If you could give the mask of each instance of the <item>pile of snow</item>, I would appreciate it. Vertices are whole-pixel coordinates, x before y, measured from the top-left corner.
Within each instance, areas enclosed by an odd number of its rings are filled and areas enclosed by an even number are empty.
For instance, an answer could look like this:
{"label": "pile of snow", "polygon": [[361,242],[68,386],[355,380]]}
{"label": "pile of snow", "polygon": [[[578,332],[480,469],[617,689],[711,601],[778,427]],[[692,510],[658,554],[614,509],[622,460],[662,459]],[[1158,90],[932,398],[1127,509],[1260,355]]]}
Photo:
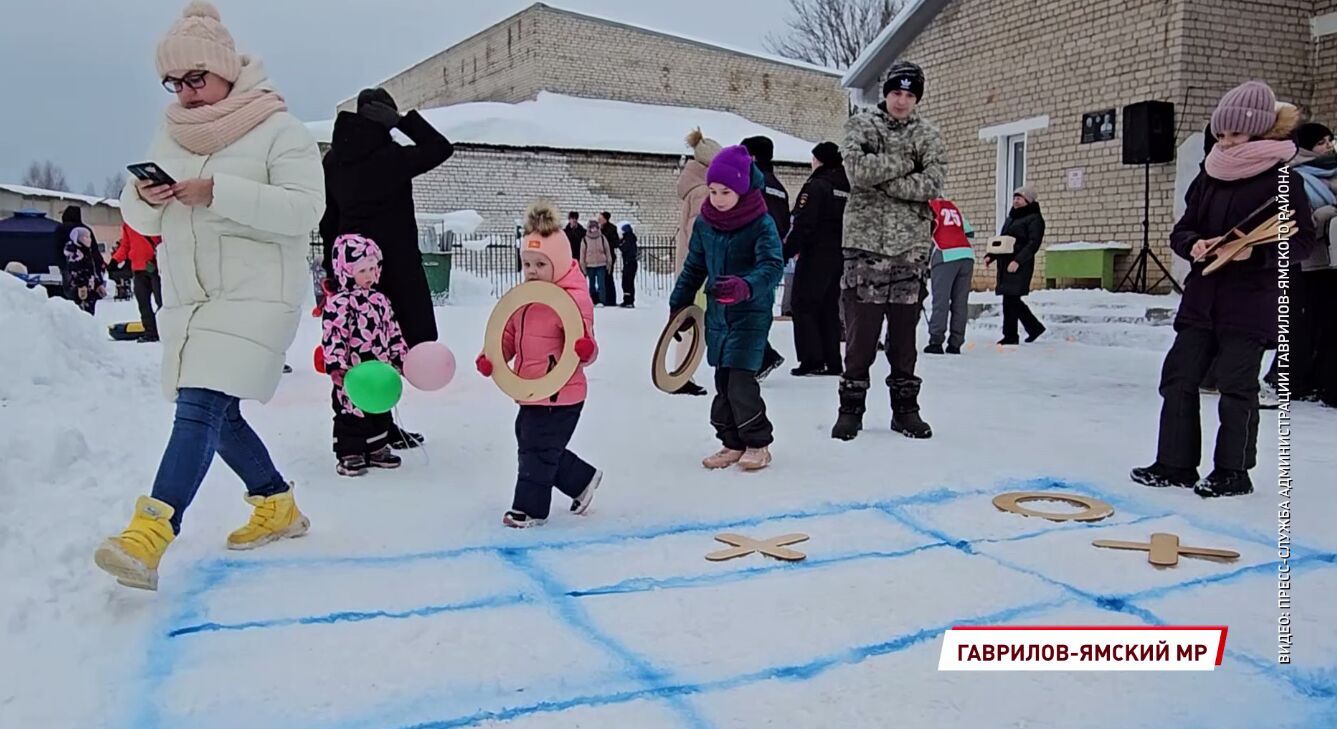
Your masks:
{"label": "pile of snow", "polygon": [[[535,99],[518,103],[472,102],[421,111],[422,115],[441,133],[456,143],[677,155],[689,152],[683,140],[688,131],[699,126],[705,135],[727,145],[757,134],[767,136],[775,142],[775,160],[805,164],[810,161],[813,143],[754,122],[736,114],[713,110],[644,104],[569,96],[543,91]],[[332,141],[333,119],[306,124],[315,137],[324,144]],[[409,139],[395,132],[401,143]]]}
{"label": "pile of snow", "polygon": [[[15,702],[15,697],[51,695],[52,688],[65,682],[102,684],[115,677],[117,660],[133,664],[133,643],[143,638],[137,630],[123,630],[114,623],[124,610],[142,611],[142,603],[109,601],[106,581],[93,577],[92,552],[101,538],[117,532],[128,520],[135,492],[146,491],[172,419],[159,387],[158,345],[112,342],[102,322],[63,299],[47,299],[42,289],[28,290],[13,276],[0,275],[0,579],[5,587],[5,599],[0,601],[0,639],[10,656],[25,656],[0,670],[0,705],[6,706],[4,725],[93,726],[86,718],[98,715],[99,698],[86,691],[62,691],[59,710],[85,717],[76,723],[50,719],[52,708]],[[134,310],[133,303],[103,301],[100,310],[124,318]],[[147,613],[136,624],[147,630]]]}
{"label": "pile of snow", "polygon": [[420,224],[425,223],[439,225],[445,230],[463,236],[471,235],[483,224],[484,218],[475,210],[467,209],[442,214],[424,213],[417,213],[416,217]]}
{"label": "pile of snow", "polygon": [[0,404],[40,402],[101,393],[110,384],[137,389],[152,386],[158,375],[132,366],[109,339],[106,330],[91,317],[65,299],[50,299],[42,288],[28,289],[16,276],[0,275],[0,308],[5,314],[0,320],[0,371]]}

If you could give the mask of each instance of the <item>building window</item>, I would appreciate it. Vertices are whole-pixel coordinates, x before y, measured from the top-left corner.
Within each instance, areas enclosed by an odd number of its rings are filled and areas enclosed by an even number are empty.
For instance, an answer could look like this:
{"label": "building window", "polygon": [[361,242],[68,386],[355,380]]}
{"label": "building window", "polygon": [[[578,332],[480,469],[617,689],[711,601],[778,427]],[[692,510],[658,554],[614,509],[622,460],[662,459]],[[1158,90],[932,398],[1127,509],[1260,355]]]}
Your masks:
{"label": "building window", "polygon": [[1049,125],[1049,117],[1044,115],[986,127],[979,129],[979,140],[995,143],[997,152],[995,185],[996,189],[996,210],[995,227],[999,230],[1010,209],[1012,192],[1026,183],[1027,176],[1026,165],[1028,139],[1031,134],[1043,132]]}
{"label": "building window", "polygon": [[1001,230],[1002,224],[1011,208],[1012,193],[1026,182],[1026,133],[998,137],[999,153],[997,183],[997,208],[996,227]]}

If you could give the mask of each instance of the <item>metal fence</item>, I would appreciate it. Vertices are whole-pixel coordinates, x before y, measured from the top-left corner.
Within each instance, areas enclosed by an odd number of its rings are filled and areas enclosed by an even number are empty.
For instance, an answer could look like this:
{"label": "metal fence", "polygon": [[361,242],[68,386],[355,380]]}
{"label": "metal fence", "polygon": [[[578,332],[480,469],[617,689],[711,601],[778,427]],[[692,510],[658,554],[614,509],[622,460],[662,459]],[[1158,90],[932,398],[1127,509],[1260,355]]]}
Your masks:
{"label": "metal fence", "polygon": [[[423,252],[449,252],[451,260],[450,297],[487,296],[498,298],[523,280],[516,238],[506,233],[487,234],[460,238],[448,233],[433,241],[419,241]],[[675,260],[675,244],[673,235],[651,234],[638,236],[639,248],[635,289],[637,298],[664,299],[671,291],[676,277]],[[314,285],[319,296],[319,281],[323,274],[321,267],[322,249],[319,233],[312,233],[310,261]],[[614,274],[620,297],[622,293],[622,274],[625,261],[620,255]]]}

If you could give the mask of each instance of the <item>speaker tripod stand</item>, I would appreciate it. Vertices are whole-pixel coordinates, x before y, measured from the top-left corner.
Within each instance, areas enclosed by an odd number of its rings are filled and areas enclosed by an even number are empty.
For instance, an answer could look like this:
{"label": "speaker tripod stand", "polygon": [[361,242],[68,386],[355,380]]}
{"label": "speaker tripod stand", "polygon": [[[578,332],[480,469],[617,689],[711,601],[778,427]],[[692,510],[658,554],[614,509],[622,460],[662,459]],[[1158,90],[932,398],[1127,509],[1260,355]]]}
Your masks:
{"label": "speaker tripod stand", "polygon": [[[1168,279],[1176,293],[1182,294],[1182,289],[1171,273],[1151,248],[1149,244],[1149,227],[1150,187],[1149,178],[1150,162],[1144,162],[1144,213],[1142,221],[1143,240],[1141,249],[1133,261],[1131,267],[1115,289],[1116,293],[1125,291],[1125,285],[1131,284],[1131,291],[1138,293],[1147,293]],[[1149,285],[1148,280],[1148,268],[1152,262],[1159,269],[1162,275]]]}

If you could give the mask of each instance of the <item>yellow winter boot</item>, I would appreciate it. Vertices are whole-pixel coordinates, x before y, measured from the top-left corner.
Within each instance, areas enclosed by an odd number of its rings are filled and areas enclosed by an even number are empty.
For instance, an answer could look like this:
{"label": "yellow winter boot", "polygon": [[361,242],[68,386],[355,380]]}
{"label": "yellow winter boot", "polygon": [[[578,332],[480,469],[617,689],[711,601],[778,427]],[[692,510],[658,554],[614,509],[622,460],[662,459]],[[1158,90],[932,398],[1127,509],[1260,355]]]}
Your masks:
{"label": "yellow winter boot", "polygon": [[289,490],[269,497],[248,496],[244,498],[255,508],[248,524],[230,534],[227,541],[228,548],[235,550],[253,549],[279,539],[299,537],[306,533],[310,524],[308,518],[300,512],[295,502],[291,483]]}
{"label": "yellow winter boot", "polygon": [[126,529],[118,536],[106,539],[95,552],[95,563],[103,570],[116,577],[120,584],[130,587],[149,590],[157,590],[158,580],[158,566],[162,555],[175,537],[170,521],[174,513],[173,507],[159,500],[146,496],[140,496],[136,503],[134,516]]}

